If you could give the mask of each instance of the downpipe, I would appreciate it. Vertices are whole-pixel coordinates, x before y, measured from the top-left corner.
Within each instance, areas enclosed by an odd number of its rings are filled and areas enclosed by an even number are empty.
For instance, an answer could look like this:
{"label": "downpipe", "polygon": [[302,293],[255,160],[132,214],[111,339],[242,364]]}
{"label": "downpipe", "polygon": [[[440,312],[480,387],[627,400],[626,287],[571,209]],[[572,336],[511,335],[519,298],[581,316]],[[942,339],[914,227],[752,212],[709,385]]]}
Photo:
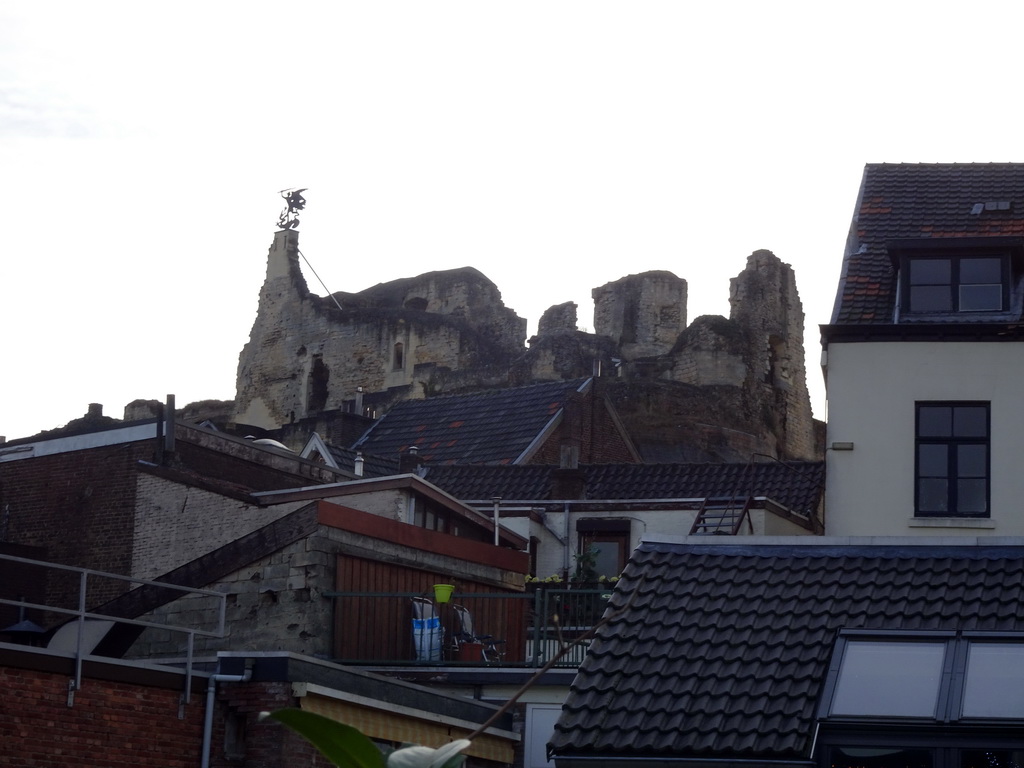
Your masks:
{"label": "downpipe", "polygon": [[206,703],[202,747],[201,768],[209,768],[210,762],[210,750],[211,746],[216,687],[218,682],[246,682],[250,680],[252,674],[249,668],[241,675],[213,674],[208,678],[206,696]]}

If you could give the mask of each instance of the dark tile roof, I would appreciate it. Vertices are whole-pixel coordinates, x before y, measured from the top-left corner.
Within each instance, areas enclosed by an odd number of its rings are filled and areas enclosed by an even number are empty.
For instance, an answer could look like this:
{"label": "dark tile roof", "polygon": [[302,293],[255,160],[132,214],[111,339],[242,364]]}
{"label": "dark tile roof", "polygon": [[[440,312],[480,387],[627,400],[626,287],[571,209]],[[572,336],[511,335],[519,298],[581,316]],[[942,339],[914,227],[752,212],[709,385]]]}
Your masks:
{"label": "dark tile roof", "polygon": [[842,628],[913,630],[1024,630],[1024,546],[859,546],[826,539],[812,545],[644,543],[636,550],[611,601],[614,607],[628,606],[601,629],[575,679],[550,745],[559,755],[598,756],[807,759],[814,731],[816,706],[837,631]]}
{"label": "dark tile roof", "polygon": [[[950,238],[1024,236],[1024,164],[870,164],[866,166],[848,241],[832,324],[892,324],[896,297],[896,279],[887,244],[895,240],[926,238]],[[1010,202],[1009,210],[988,210],[976,215],[971,212],[976,205],[992,202]]]}
{"label": "dark tile roof", "polygon": [[[373,454],[363,453],[364,466],[363,477],[382,477],[399,474],[399,460],[397,456],[391,457],[378,456]],[[328,449],[333,459],[339,468],[349,471],[354,471],[355,459],[360,452],[355,450],[327,444]]]}
{"label": "dark tile roof", "polygon": [[[738,494],[768,497],[792,511],[806,512],[817,508],[824,482],[824,462],[765,462],[752,464],[636,464],[580,465],[585,477],[585,499],[603,500],[698,498]],[[510,500],[550,500],[552,488],[551,472],[558,468],[545,466],[427,466],[425,479],[459,499],[480,500],[498,496]]]}
{"label": "dark tile roof", "polygon": [[397,404],[368,430],[352,448],[382,456],[396,456],[412,446],[418,447],[420,456],[429,464],[512,464],[548,426],[566,404],[572,394],[588,383],[591,379],[578,379],[463,395],[403,401]]}

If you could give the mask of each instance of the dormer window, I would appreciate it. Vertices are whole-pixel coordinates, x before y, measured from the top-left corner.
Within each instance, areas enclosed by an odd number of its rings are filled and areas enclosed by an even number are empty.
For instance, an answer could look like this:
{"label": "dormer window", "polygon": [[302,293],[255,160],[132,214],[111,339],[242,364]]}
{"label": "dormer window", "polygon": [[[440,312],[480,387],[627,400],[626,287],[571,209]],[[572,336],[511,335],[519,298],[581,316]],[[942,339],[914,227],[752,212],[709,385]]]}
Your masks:
{"label": "dormer window", "polygon": [[905,262],[907,271],[904,286],[905,311],[911,314],[938,314],[980,312],[1001,312],[1007,307],[1008,259],[1005,255],[964,256],[958,255],[929,255],[920,257],[908,257]]}

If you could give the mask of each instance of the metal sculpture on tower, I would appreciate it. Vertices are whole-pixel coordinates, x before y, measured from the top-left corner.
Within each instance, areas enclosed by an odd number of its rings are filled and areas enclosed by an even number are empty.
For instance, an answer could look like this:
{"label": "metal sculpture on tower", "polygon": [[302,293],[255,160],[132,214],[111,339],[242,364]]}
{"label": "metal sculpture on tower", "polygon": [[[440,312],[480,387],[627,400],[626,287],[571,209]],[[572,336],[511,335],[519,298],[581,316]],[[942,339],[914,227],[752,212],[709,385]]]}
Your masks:
{"label": "metal sculpture on tower", "polygon": [[298,212],[304,209],[306,202],[302,194],[307,188],[300,189],[287,189],[280,192],[281,196],[285,199],[287,206],[282,212],[278,221],[278,225],[282,230],[295,229],[299,224]]}

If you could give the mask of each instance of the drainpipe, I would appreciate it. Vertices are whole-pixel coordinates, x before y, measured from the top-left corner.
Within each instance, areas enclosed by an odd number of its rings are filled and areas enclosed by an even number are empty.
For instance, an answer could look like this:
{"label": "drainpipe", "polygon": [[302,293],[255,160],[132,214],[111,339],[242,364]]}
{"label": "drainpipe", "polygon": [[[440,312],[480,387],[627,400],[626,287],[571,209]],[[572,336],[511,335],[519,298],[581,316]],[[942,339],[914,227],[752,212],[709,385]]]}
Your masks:
{"label": "drainpipe", "polygon": [[216,683],[221,682],[247,682],[251,677],[252,671],[248,669],[241,675],[213,674],[208,678],[202,749],[201,768],[209,768],[210,762],[210,751],[213,723],[213,710],[215,702]]}
{"label": "drainpipe", "polygon": [[570,536],[569,503],[567,500],[563,505],[564,531],[563,564],[563,571],[566,582],[568,581],[570,573]]}

